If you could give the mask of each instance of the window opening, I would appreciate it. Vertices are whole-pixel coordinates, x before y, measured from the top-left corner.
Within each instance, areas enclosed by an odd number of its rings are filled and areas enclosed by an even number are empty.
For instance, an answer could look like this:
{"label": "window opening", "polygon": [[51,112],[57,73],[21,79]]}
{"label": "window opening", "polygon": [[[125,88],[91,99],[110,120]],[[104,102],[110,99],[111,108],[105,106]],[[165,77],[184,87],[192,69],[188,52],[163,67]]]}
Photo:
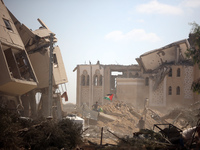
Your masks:
{"label": "window opening", "polygon": [[115,77],[114,81],[115,79],[115,83],[114,87],[116,90],[117,85],[117,81]]}
{"label": "window opening", "polygon": [[168,95],[172,95],[172,88],[173,87],[169,86],[168,91]]}
{"label": "window opening", "polygon": [[10,23],[9,20],[5,19],[3,19],[6,27],[7,29],[12,31],[12,28]]}
{"label": "window opening", "polygon": [[57,67],[58,65],[57,57],[56,54],[53,54],[53,59],[54,67]]}
{"label": "window opening", "polygon": [[94,77],[94,86],[97,86],[98,84],[98,76],[96,74]]}
{"label": "window opening", "polygon": [[85,75],[82,75],[81,78],[81,85],[84,86],[85,86]]}
{"label": "window opening", "polygon": [[170,68],[168,76],[171,77],[172,77],[172,69]]}
{"label": "window opening", "polygon": [[180,74],[180,68],[178,68],[177,71],[177,77],[180,77],[181,72]]}
{"label": "window opening", "polygon": [[36,81],[35,75],[34,75],[28,59],[27,60],[27,56],[25,52],[25,51],[20,50],[16,50],[9,48],[11,49],[4,50],[4,52],[7,62],[10,73],[13,78],[20,79],[25,79],[29,81],[33,81],[32,80]]}
{"label": "window opening", "polygon": [[180,95],[180,88],[179,85],[176,89],[176,95]]}
{"label": "window opening", "polygon": [[118,76],[123,75],[123,72],[117,71],[112,71],[111,74],[113,76]]}
{"label": "window opening", "polygon": [[99,85],[102,86],[102,75],[100,75],[99,78]]}
{"label": "window opening", "polygon": [[85,85],[89,86],[89,75],[87,75],[87,84]]}
{"label": "window opening", "polygon": [[11,76],[14,78],[20,79],[21,78],[19,69],[17,63],[15,56],[11,48],[10,49],[4,50],[4,52],[7,62]]}

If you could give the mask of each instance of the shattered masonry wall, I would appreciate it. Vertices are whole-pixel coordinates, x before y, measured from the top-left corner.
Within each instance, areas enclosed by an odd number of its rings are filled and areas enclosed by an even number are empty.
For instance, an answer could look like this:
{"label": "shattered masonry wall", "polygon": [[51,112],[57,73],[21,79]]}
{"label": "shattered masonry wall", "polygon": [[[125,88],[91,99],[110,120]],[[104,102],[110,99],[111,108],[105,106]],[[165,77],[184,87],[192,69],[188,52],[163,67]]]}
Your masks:
{"label": "shattered masonry wall", "polygon": [[33,69],[30,61],[26,52],[25,51],[25,47],[13,21],[8,11],[8,10],[4,4],[3,1],[0,1],[0,33],[0,72],[1,70],[0,77],[0,93],[3,93],[3,96],[7,94],[11,96],[19,96],[28,92],[32,90],[37,87],[37,82],[38,84],[37,78]]}
{"label": "shattered masonry wall", "polygon": [[149,92],[150,94],[149,101],[150,99],[149,104],[151,106],[165,106],[166,104],[166,95],[165,97],[166,93],[166,76],[164,80],[162,83],[161,83],[155,91],[153,91],[153,82],[154,81],[150,80]]}
{"label": "shattered masonry wall", "polygon": [[[173,65],[171,65],[172,72],[172,76],[166,75],[164,79],[155,91],[153,89],[153,82],[154,81],[150,80],[150,87],[149,91],[150,95],[150,100],[149,105],[152,106],[160,106],[173,107],[183,105],[187,105],[193,102],[193,93],[191,89],[191,85],[193,81],[193,66]],[[180,70],[180,76],[177,75],[178,70]],[[169,87],[171,87],[171,94],[169,94]],[[180,90],[180,92],[177,91],[178,87]]]}
{"label": "shattered masonry wall", "polygon": [[[192,103],[193,97],[193,93],[191,89],[191,85],[193,81],[193,66],[173,65],[169,66],[172,68],[172,75],[171,77],[167,75],[166,75],[164,79],[160,84],[156,90],[153,90],[153,85],[154,81],[152,80],[150,80],[149,92],[150,96],[149,98],[150,100],[149,105],[152,106],[171,106],[186,105],[190,103]],[[180,69],[180,76],[177,76],[177,70]],[[177,87],[181,88],[180,89],[180,94],[177,93]],[[171,87],[171,96],[169,93],[169,87]]]}
{"label": "shattered masonry wall", "polygon": [[185,76],[184,81],[184,98],[187,99],[192,99],[193,97],[193,91],[192,93],[191,87],[193,80],[193,66],[184,66],[184,78]]}
{"label": "shattered masonry wall", "polygon": [[[199,79],[200,75],[200,70],[197,64],[195,64],[194,68],[193,72],[194,71],[193,73],[194,77],[194,81],[198,79]],[[200,94],[196,93],[193,93],[194,95],[193,94],[194,98],[195,103],[196,102],[200,100]]]}
{"label": "shattered masonry wall", "polygon": [[[195,73],[193,71],[193,66],[177,64],[171,64],[173,65],[166,64],[166,67],[172,68],[172,75],[167,74],[162,78],[161,82],[158,86],[158,88],[154,90],[154,80],[148,77],[152,74],[144,74],[138,70],[142,75],[132,77],[118,76],[116,79],[117,82],[115,98],[122,101],[129,103],[142,108],[144,107],[144,102],[145,98],[149,98],[149,106],[156,107],[168,107],[170,108],[178,106],[185,106],[194,102],[193,96],[194,97],[193,93],[190,88],[194,78]],[[104,104],[109,101],[104,101],[103,97],[110,92],[112,92],[111,87],[111,72],[117,70],[123,69],[123,67],[119,69],[119,67],[106,65],[100,69],[99,65],[79,65],[77,71],[77,104],[81,106],[81,103],[86,102],[91,107],[97,100],[100,104]],[[83,74],[84,70],[87,71],[88,75],[93,77],[89,79],[91,83],[86,86],[81,86],[81,75]],[[99,74],[103,76],[102,81],[102,86],[94,86],[94,76],[98,69]],[[149,82],[146,86],[146,78],[149,78]]]}

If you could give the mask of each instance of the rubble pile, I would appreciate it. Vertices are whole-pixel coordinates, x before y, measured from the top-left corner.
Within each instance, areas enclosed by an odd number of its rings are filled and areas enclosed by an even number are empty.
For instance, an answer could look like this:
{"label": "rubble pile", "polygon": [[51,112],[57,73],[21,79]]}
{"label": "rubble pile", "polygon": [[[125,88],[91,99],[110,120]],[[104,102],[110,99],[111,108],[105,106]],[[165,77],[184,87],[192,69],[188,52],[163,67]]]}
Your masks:
{"label": "rubble pile", "polygon": [[198,109],[188,108],[189,109],[183,108],[177,108],[172,110],[167,114],[163,115],[162,119],[168,121],[166,122],[170,122],[170,123],[175,125],[177,127],[183,130],[189,128],[193,127],[194,125],[195,127],[199,118],[198,115],[199,117],[199,111]]}
{"label": "rubble pile", "polygon": [[84,136],[86,139],[96,143],[100,143],[101,133],[101,129],[103,126],[103,142],[104,144],[108,143],[112,144],[117,143],[117,141],[121,138],[129,137],[133,137],[133,133],[139,132],[138,123],[140,118],[143,117],[145,121],[145,128],[151,130],[155,130],[155,132],[159,132],[159,130],[153,129],[154,125],[157,124],[172,124],[178,128],[182,130],[183,130],[196,125],[197,119],[197,115],[195,115],[193,110],[191,109],[178,109],[171,110],[168,114],[164,114],[160,112],[157,110],[149,108],[146,108],[146,112],[145,114],[145,109],[139,109],[130,104],[125,103],[121,101],[115,101],[108,103],[105,105],[99,106],[104,111],[99,113],[98,119],[97,121],[91,120],[89,120],[89,126],[88,123],[88,119],[85,120],[85,125],[87,129],[88,130],[84,132]]}
{"label": "rubble pile", "polygon": [[[139,121],[139,120],[143,115],[143,109],[138,109],[131,105],[132,104],[127,104],[123,102],[119,101],[115,101],[105,104],[107,105],[99,106],[103,109],[103,113],[100,113],[97,121],[85,119],[85,128],[88,130],[84,132],[84,137],[93,142],[99,143],[99,142],[101,135],[101,129],[103,126],[103,143],[108,142],[113,144],[117,142],[120,138],[128,137],[132,137],[134,132],[138,132],[139,130],[138,126],[137,125]],[[159,116],[156,114],[162,115],[154,110],[154,115],[152,115],[152,111],[147,111],[146,118],[144,118],[145,120],[145,128],[152,130],[154,124],[159,123],[160,123],[159,120],[156,120],[151,117]],[[107,116],[102,115],[102,114],[106,114]],[[89,125],[88,127],[88,123],[89,121]]]}
{"label": "rubble pile", "polygon": [[141,109],[138,109],[131,105],[132,104],[127,104],[123,102],[117,101],[115,101],[115,102],[107,104],[103,106],[99,106],[103,108],[104,113],[108,114],[117,118],[115,121],[109,122],[104,123],[104,120],[98,120],[98,125],[103,125],[108,127],[112,130],[116,132],[118,132],[122,134],[127,135],[131,134],[131,136],[133,132],[135,132],[139,131],[139,129],[137,125],[139,121],[140,118],[143,117],[145,121],[145,128],[150,129],[152,129],[153,125],[153,124],[160,123],[158,118],[157,120],[154,118],[152,117],[155,117],[155,113],[159,118],[159,115],[163,115],[154,110],[154,116],[152,115],[152,111],[147,111],[146,113],[146,117],[145,114],[142,112],[145,110]]}

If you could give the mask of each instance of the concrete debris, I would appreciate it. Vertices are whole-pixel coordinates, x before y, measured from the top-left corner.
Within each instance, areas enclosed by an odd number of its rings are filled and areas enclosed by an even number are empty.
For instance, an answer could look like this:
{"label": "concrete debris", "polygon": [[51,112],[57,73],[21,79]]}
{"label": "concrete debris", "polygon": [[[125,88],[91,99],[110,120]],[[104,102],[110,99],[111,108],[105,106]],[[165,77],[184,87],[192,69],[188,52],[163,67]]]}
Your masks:
{"label": "concrete debris", "polygon": [[157,74],[156,72],[156,74],[153,74],[149,77],[154,81],[153,90],[156,90],[160,84],[164,79],[167,74],[169,73],[170,69],[170,67],[166,66],[162,66],[158,69],[156,69]]}
{"label": "concrete debris", "polygon": [[[132,138],[134,134],[140,132],[140,131],[137,125],[141,117],[143,117],[145,124],[145,130],[153,131],[154,125],[162,125],[162,133],[160,130],[161,128],[154,129],[154,132],[161,133],[163,134],[163,138],[166,138],[165,141],[169,140],[168,141],[169,144],[175,142],[179,138],[181,134],[185,129],[190,128],[195,126],[198,119],[195,114],[191,108],[185,109],[178,108],[173,110],[166,114],[155,109],[146,107],[146,111],[144,115],[144,109],[139,109],[135,107],[130,104],[120,101],[115,101],[102,105],[98,106],[104,111],[99,113],[97,121],[80,115],[82,113],[78,114],[85,119],[85,129],[87,126],[87,130],[83,134],[84,138],[92,142],[99,143],[101,135],[101,128],[104,127],[103,136],[103,144],[108,143],[112,144],[116,144],[119,140],[119,138],[123,138],[127,137]],[[170,129],[171,134],[166,136],[167,132]]]}

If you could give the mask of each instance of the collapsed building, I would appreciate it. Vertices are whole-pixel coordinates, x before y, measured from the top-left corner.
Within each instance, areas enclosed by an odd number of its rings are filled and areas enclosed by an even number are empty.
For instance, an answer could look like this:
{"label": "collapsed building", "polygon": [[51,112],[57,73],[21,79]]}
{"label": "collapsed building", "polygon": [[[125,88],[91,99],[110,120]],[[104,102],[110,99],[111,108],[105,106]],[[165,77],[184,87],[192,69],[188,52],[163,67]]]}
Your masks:
{"label": "collapsed building", "polygon": [[2,103],[5,103],[10,109],[14,109],[18,106],[22,107],[21,102],[19,98],[19,96],[28,92],[32,90],[37,87],[37,85],[38,81],[27,53],[24,45],[17,30],[13,21],[10,16],[8,11],[2,1],[0,1],[0,12],[1,10],[0,29],[1,34],[0,37],[0,71],[1,69],[0,78],[0,94],[2,101]]}
{"label": "collapsed building", "polygon": [[[61,118],[62,112],[62,104],[61,93],[58,86],[64,84],[68,81],[62,57],[60,50],[58,46],[52,47],[58,41],[54,33],[48,28],[42,20],[38,19],[41,26],[38,30],[33,31],[20,22],[6,7],[2,1],[0,1],[1,17],[2,18],[0,23],[1,31],[1,37],[0,41],[1,47],[0,62],[1,60],[0,67],[1,72],[0,77],[0,91],[4,97],[8,92],[8,96],[12,95],[17,96],[23,109],[23,113],[22,115],[27,117],[31,116],[35,116],[39,113],[46,117],[50,115],[51,109],[55,108],[55,112],[57,117]],[[49,99],[49,84],[50,80],[49,76],[52,74],[52,82],[53,88],[52,87],[53,100],[51,105]],[[36,100],[35,96],[38,92],[42,94],[39,105],[38,110],[36,107]],[[50,48],[53,48],[52,61],[50,61]],[[52,73],[50,71],[50,64],[52,64]]]}
{"label": "collapsed building", "polygon": [[99,61],[95,64],[90,64],[78,65],[73,71],[77,70],[77,105],[80,106],[85,102],[90,108],[97,101],[102,105],[110,101],[102,99],[108,94],[114,94],[114,100],[118,100],[126,102],[138,107],[143,108],[144,106],[145,99],[148,98],[148,107],[167,108],[167,107],[172,108],[182,106],[187,106],[199,100],[199,96],[192,91],[191,88],[192,82],[198,77],[199,73],[199,69],[191,63],[190,59],[186,57],[185,53],[190,46],[190,44],[187,39],[179,41],[175,42],[161,48],[153,50],[143,54],[139,58],[135,58],[139,65],[132,65],[128,66],[120,65],[103,65],[99,63]]}

